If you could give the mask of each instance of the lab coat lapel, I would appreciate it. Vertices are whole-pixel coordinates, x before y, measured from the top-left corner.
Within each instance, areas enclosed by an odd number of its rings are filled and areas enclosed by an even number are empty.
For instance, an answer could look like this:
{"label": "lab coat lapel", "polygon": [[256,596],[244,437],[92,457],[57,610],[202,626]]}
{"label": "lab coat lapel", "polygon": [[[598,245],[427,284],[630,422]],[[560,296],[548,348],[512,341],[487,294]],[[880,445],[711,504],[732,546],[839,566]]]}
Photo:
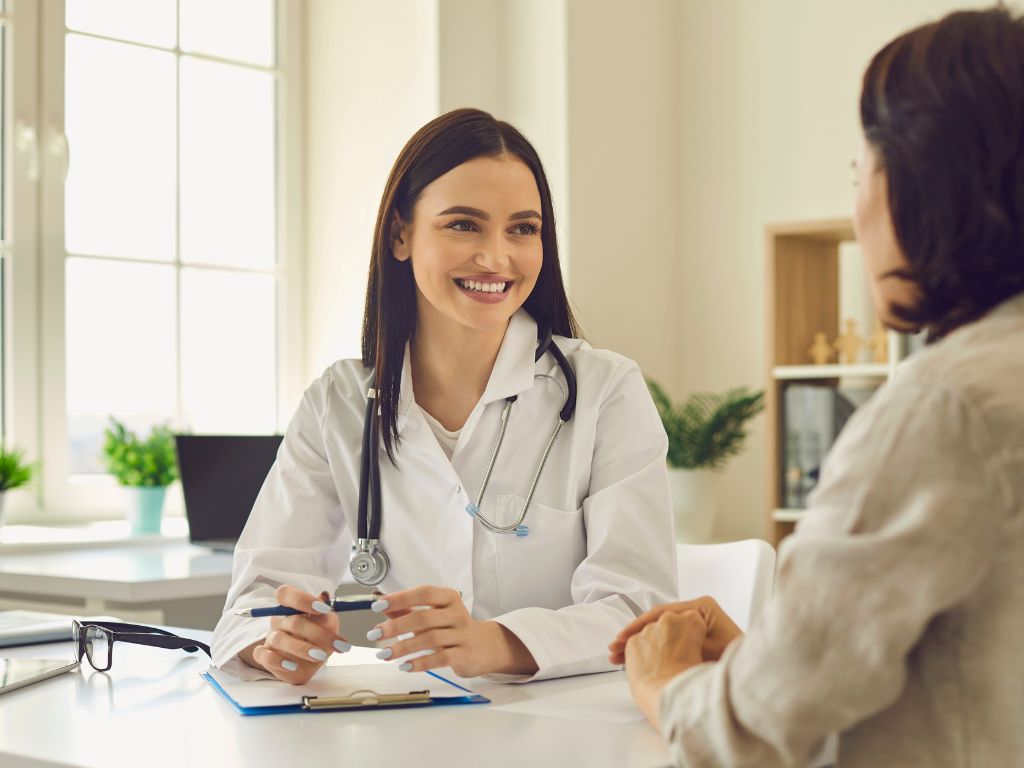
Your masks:
{"label": "lab coat lapel", "polygon": [[534,358],[537,341],[537,324],[525,310],[520,309],[511,318],[483,394],[464,425],[452,457],[453,464],[459,454],[472,438],[484,410],[490,404],[523,392],[533,386],[535,365]]}

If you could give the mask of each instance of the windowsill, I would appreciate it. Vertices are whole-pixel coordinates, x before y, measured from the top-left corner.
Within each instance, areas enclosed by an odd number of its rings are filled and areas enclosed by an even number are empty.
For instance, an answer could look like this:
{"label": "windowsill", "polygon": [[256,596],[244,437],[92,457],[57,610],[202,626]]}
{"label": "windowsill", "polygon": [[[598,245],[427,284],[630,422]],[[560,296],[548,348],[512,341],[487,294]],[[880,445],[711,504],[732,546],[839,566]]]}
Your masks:
{"label": "windowsill", "polygon": [[19,554],[76,549],[149,545],[188,541],[188,525],[185,517],[165,517],[159,534],[132,535],[128,521],[120,520],[94,522],[86,524],[54,526],[32,525],[0,525],[0,552],[7,554]]}

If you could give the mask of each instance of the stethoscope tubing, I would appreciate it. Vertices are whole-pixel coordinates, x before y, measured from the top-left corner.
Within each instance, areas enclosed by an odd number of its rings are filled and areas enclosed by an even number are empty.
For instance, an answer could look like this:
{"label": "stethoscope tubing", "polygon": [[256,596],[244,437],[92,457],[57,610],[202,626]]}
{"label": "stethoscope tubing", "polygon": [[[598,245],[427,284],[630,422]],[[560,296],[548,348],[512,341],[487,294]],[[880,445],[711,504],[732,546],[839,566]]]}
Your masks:
{"label": "stethoscope tubing", "polygon": [[[389,568],[388,557],[380,545],[382,511],[379,460],[379,403],[373,381],[368,391],[362,443],[357,526],[358,538],[350,568],[357,582],[369,586],[375,585],[383,579]],[[480,513],[480,506],[503,443],[513,403],[518,399],[517,394],[508,397],[501,415],[501,428],[475,502],[467,505],[466,511],[480,522],[484,528],[496,533],[526,536],[530,532],[524,522],[552,448],[562,428],[572,417],[575,411],[577,388],[575,374],[566,357],[553,341],[551,329],[543,326],[535,356],[535,363],[548,351],[552,354],[566,381],[565,401],[559,413],[559,419],[547,443],[532,481],[522,510],[514,523],[501,527]],[[357,561],[368,568],[374,569],[374,576],[361,578],[355,566]],[[554,380],[561,387],[557,379],[545,374],[537,377]]]}

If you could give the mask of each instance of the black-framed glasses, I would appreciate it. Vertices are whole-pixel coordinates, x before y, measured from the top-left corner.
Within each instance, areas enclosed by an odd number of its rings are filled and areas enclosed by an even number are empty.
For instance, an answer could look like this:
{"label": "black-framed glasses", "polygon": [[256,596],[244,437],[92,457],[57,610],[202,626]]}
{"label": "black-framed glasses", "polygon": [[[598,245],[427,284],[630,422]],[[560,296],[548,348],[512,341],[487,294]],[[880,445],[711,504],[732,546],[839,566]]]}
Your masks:
{"label": "black-framed glasses", "polygon": [[108,671],[112,665],[112,649],[116,641],[171,649],[180,649],[190,653],[201,650],[210,656],[210,648],[206,643],[178,636],[164,630],[140,625],[112,622],[81,622],[72,619],[72,639],[76,647],[76,661],[81,662],[84,655],[95,670],[101,672]]}

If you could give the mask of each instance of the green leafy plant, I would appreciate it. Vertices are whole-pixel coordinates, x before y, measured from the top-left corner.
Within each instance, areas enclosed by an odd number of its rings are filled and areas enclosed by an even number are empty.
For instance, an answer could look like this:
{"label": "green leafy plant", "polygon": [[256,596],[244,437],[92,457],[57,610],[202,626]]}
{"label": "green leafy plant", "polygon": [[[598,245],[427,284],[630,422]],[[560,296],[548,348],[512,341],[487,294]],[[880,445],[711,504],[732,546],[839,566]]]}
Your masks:
{"label": "green leafy plant", "polygon": [[35,470],[33,466],[25,462],[23,452],[15,449],[8,451],[0,446],[0,492],[14,489],[26,485],[32,480]]}
{"label": "green leafy plant", "polygon": [[764,409],[764,391],[753,392],[745,388],[736,388],[721,394],[695,393],[682,404],[673,404],[667,394],[656,382],[648,380],[648,386],[667,433],[669,442],[668,462],[672,467],[688,469],[721,469],[728,460],[739,453],[747,436],[746,429],[748,421]]}
{"label": "green leafy plant", "polygon": [[154,427],[146,439],[142,440],[122,423],[111,417],[111,425],[104,432],[104,453],[108,470],[121,485],[158,487],[168,485],[178,477],[173,433],[166,427],[160,426]]}

